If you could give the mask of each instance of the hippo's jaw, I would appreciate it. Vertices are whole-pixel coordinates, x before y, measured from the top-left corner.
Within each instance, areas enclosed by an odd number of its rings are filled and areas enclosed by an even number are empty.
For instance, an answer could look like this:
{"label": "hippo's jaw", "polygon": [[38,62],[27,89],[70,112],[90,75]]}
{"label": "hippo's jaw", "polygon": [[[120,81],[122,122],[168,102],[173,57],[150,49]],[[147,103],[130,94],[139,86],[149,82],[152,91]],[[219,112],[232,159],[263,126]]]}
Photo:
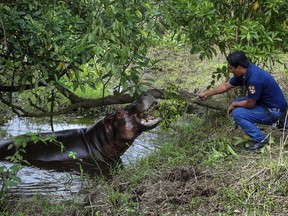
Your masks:
{"label": "hippo's jaw", "polygon": [[144,118],[146,119],[141,119],[140,124],[146,128],[149,129],[151,129],[155,127],[161,122],[162,118],[158,117],[152,119],[148,119]]}
{"label": "hippo's jaw", "polygon": [[159,124],[162,119],[161,117],[155,117],[152,113],[158,105],[158,103],[156,99],[151,95],[147,94],[143,94],[138,100],[138,102],[136,106],[136,109],[138,113],[137,117],[139,118],[138,121],[141,126],[143,126],[142,129],[144,129],[143,131],[149,130],[154,128]]}
{"label": "hippo's jaw", "polygon": [[157,107],[155,103],[151,104],[147,111],[138,114],[139,122],[139,124],[143,127],[141,128],[145,130],[143,131],[149,130],[154,128],[160,123],[162,119],[161,117],[157,117],[152,114],[155,108]]}

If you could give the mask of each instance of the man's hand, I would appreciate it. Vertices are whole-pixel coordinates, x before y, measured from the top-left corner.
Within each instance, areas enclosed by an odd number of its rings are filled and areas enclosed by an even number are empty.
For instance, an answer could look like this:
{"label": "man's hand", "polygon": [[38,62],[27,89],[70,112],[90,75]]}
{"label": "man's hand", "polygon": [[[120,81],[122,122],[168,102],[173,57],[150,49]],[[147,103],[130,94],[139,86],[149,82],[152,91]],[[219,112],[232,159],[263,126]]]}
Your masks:
{"label": "man's hand", "polygon": [[209,97],[205,92],[200,94],[197,96],[197,99],[203,101],[205,100]]}
{"label": "man's hand", "polygon": [[228,106],[227,111],[227,115],[231,114],[232,110],[236,108],[233,102]]}

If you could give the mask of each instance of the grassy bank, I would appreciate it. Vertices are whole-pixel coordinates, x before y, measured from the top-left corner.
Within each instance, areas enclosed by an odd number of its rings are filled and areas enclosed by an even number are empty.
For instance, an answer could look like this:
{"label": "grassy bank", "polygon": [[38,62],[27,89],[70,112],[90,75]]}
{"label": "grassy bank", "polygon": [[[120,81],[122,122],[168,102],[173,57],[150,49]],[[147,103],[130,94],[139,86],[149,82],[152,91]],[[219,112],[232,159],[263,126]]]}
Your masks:
{"label": "grassy bank", "polygon": [[[272,131],[270,144],[258,153],[250,153],[245,151],[243,147],[247,141],[241,129],[236,128],[231,120],[225,117],[219,111],[209,111],[204,117],[194,114],[186,115],[174,125],[174,132],[167,135],[159,135],[157,140],[160,144],[161,148],[146,158],[141,159],[133,165],[123,170],[118,170],[114,178],[108,181],[101,179],[95,180],[94,186],[87,194],[86,199],[80,202],[72,201],[51,204],[47,199],[38,197],[29,201],[25,200],[15,203],[10,203],[11,208],[7,208],[7,215],[288,215],[288,196],[287,147],[282,139],[283,133],[277,130]],[[270,133],[271,127],[262,128]],[[287,138],[287,132],[283,135]]]}
{"label": "grassy bank", "polygon": [[[119,215],[236,215],[288,215],[288,183],[287,139],[288,133],[274,130],[270,126],[261,128],[270,136],[270,143],[258,153],[249,153],[244,150],[244,146],[248,144],[249,140],[240,128],[236,128],[231,118],[227,117],[223,111],[218,111],[193,105],[191,114],[185,114],[175,122],[171,123],[169,132],[160,132],[156,141],[161,147],[146,158],[142,158],[132,165],[122,170],[116,170],[113,178],[108,181],[101,178],[95,180],[92,189],[83,189],[86,199],[61,202],[50,202],[49,198],[39,196],[28,199],[12,200],[6,203],[2,215]],[[190,91],[201,91],[211,82],[211,71],[224,64],[226,60],[221,57],[201,63],[196,56],[190,56],[186,49],[172,50],[165,50],[155,49],[151,54],[164,60],[155,69],[155,77],[157,77],[157,86],[167,86],[172,84]]]}
{"label": "grassy bank", "polygon": [[[90,206],[100,212],[115,215],[234,215],[284,215],[288,214],[287,182],[288,178],[286,153],[288,149],[281,146],[278,131],[272,134],[274,141],[259,154],[251,154],[243,150],[243,140],[236,137],[244,137],[240,129],[235,129],[232,123],[217,113],[209,113],[210,118],[199,118],[195,116],[186,116],[177,127],[175,135],[169,139],[162,140],[162,148],[148,158],[144,159],[105,185],[98,186],[90,199]],[[111,195],[117,194],[116,202],[111,202]],[[130,210],[131,214],[127,214]]]}

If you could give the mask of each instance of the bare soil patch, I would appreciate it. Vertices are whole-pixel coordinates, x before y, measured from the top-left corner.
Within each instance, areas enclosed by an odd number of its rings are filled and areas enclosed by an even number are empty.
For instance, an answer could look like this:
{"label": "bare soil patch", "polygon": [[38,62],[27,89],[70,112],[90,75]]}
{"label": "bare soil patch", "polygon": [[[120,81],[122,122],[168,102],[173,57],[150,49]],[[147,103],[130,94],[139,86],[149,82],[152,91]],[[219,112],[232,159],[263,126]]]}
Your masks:
{"label": "bare soil patch", "polygon": [[[194,166],[177,166],[177,167],[161,170],[154,175],[139,183],[136,187],[131,190],[131,185],[126,180],[125,176],[118,176],[110,182],[114,190],[119,192],[128,194],[128,199],[137,206],[138,215],[160,215],[164,213],[167,215],[181,213],[181,215],[189,215],[191,211],[198,209],[201,211],[205,210],[211,213],[210,211],[222,211],[216,206],[209,208],[210,204],[209,200],[217,194],[219,189],[228,184],[228,181],[214,181],[214,177],[206,171],[202,171]],[[120,202],[118,207],[111,204],[108,199],[107,189],[102,186],[98,186],[86,199],[86,203],[87,207],[92,206],[102,212],[115,215],[117,211],[116,209],[120,207]]]}

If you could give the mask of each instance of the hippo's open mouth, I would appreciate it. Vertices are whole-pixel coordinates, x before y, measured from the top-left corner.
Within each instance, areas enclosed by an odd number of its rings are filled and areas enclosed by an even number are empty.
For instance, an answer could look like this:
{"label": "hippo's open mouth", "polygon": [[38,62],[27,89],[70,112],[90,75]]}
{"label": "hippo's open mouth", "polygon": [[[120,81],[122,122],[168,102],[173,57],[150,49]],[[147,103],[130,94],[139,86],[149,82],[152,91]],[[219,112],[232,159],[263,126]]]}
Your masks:
{"label": "hippo's open mouth", "polygon": [[145,112],[139,113],[138,117],[141,119],[140,122],[140,124],[148,128],[149,127],[155,127],[159,124],[162,119],[161,117],[158,117],[153,114],[153,113],[158,106],[158,104],[157,102],[153,102],[150,106]]}

